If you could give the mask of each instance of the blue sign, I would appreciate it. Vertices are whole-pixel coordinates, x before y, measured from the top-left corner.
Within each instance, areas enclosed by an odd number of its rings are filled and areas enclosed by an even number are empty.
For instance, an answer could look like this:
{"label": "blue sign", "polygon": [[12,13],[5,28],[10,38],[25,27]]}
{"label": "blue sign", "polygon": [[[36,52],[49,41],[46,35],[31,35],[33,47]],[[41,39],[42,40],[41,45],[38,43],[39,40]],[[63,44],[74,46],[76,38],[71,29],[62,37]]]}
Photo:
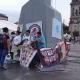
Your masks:
{"label": "blue sign", "polygon": [[62,39],[62,29],[61,22],[56,19],[53,19],[52,30],[52,37],[59,38],[57,39]]}

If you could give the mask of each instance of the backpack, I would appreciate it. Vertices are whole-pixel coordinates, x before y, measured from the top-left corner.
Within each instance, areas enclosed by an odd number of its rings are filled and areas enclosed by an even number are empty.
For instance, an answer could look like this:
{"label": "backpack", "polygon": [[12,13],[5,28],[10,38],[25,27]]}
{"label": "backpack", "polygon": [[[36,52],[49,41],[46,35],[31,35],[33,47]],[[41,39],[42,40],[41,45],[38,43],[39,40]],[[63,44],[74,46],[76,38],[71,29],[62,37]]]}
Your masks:
{"label": "backpack", "polygon": [[4,49],[8,49],[7,39],[7,35],[3,35],[3,47]]}
{"label": "backpack", "polygon": [[3,36],[4,35],[0,34],[0,49],[4,48],[3,47]]}
{"label": "backpack", "polygon": [[7,35],[1,34],[0,35],[0,49],[8,49],[7,39]]}

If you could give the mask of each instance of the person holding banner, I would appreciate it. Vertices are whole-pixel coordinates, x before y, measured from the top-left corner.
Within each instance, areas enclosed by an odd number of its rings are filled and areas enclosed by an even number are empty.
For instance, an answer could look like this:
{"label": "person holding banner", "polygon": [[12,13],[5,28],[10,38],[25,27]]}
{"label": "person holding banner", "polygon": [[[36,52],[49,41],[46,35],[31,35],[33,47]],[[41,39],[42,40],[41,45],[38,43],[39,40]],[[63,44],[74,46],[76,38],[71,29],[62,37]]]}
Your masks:
{"label": "person holding banner", "polygon": [[65,38],[63,38],[65,39],[61,41],[58,43],[58,47],[59,46],[61,50],[60,57],[61,59],[60,60],[61,62],[65,60],[68,54],[68,45]]}
{"label": "person holding banner", "polygon": [[45,48],[45,42],[44,38],[41,34],[41,32],[37,32],[36,36],[34,36],[33,40],[34,40],[31,44],[32,47],[37,50],[37,52],[31,63],[29,67],[32,68],[40,69],[41,67],[41,61],[43,57],[43,55],[42,55],[40,50],[41,48]]}
{"label": "person holding banner", "polygon": [[45,40],[41,33],[42,32],[37,32],[36,36],[34,36],[33,40],[36,41],[37,41],[37,45],[36,45],[39,49],[47,47],[45,45]]}

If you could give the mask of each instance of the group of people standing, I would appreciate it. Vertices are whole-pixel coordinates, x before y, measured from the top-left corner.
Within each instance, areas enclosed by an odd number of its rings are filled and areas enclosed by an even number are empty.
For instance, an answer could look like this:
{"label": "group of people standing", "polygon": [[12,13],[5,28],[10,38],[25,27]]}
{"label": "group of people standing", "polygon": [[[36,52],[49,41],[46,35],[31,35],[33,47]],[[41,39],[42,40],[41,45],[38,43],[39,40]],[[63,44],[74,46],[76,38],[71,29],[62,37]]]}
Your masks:
{"label": "group of people standing", "polygon": [[14,60],[14,56],[16,53],[16,56],[20,56],[20,49],[21,47],[19,46],[23,45],[23,42],[27,40],[27,41],[31,41],[34,42],[34,41],[38,43],[36,44],[35,42],[35,44],[38,49],[39,49],[47,47],[45,45],[45,39],[41,32],[41,31],[36,32],[34,36],[33,32],[32,34],[30,30],[26,30],[25,35],[24,33],[23,37],[20,31],[21,30],[17,30],[16,32],[11,32],[11,35],[9,35],[9,31],[7,27],[3,28],[3,34],[0,34],[0,69],[5,70],[7,69],[4,67],[4,62],[7,55],[10,54],[12,62]]}

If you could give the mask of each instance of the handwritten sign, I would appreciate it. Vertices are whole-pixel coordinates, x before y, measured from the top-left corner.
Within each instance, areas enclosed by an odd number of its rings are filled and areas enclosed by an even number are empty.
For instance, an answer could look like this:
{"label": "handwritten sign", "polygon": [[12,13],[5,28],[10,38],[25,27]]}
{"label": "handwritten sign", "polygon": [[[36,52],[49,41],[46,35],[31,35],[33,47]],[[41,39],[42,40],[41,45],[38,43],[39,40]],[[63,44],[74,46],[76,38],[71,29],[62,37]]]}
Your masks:
{"label": "handwritten sign", "polygon": [[27,44],[24,44],[22,47],[20,57],[20,64],[25,67],[29,67],[29,65],[33,59],[37,52],[36,50],[33,50],[31,46]]}
{"label": "handwritten sign", "polygon": [[59,61],[59,57],[57,52],[56,51],[56,50],[49,48],[43,48],[41,51],[41,52],[44,57],[43,62],[42,60],[42,65],[46,67],[49,66],[53,65]]}

